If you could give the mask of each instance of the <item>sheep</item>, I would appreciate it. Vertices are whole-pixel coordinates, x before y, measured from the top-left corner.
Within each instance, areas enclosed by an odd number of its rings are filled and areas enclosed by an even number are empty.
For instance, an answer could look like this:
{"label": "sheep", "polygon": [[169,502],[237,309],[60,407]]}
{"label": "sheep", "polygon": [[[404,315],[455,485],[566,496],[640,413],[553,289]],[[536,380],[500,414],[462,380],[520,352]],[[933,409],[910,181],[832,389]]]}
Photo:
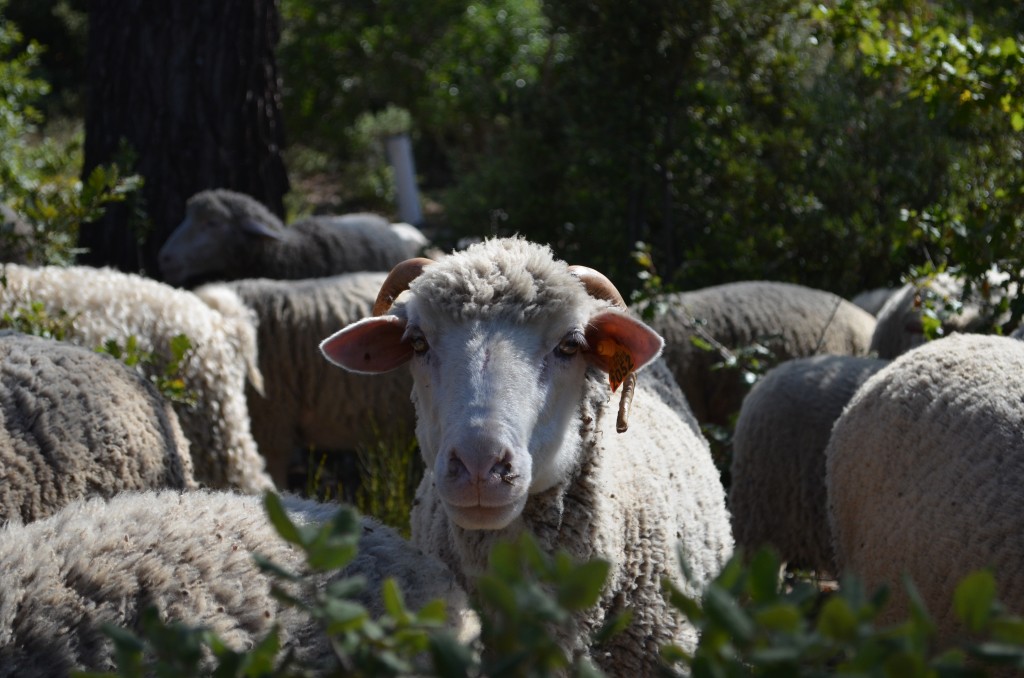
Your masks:
{"label": "sheep", "polygon": [[826,355],[788,360],[769,370],[754,386],[743,402],[734,430],[728,501],[736,543],[750,553],[765,545],[773,546],[791,567],[813,569],[821,575],[833,573],[832,541],[827,518],[825,488],[825,450],[833,425],[858,387],[888,362],[868,357]]}
{"label": "sheep", "polygon": [[[930,300],[939,316],[939,336],[959,332],[980,332],[993,321],[982,296],[976,293],[963,300],[964,287],[963,281],[948,273],[941,273],[921,281],[906,283],[892,294],[877,314],[877,324],[870,343],[870,350],[881,358],[892,359],[927,341],[923,321],[926,300]],[[989,277],[991,283],[990,294],[999,295],[998,276],[992,273]],[[945,312],[946,305],[953,306],[956,312]]]}
{"label": "sheep", "polygon": [[4,469],[0,486],[0,525],[13,519],[29,522],[49,515],[76,498],[95,495],[109,496],[120,491],[154,488],[195,488],[188,444],[173,410],[149,382],[118,360],[72,344],[3,330],[0,337],[0,468]]}
{"label": "sheep", "polygon": [[230,303],[243,304],[253,310],[257,319],[258,366],[263,377],[263,394],[248,386],[247,399],[253,436],[267,463],[268,471],[278,487],[287,487],[289,465],[296,451],[312,447],[327,450],[353,450],[372,441],[375,426],[390,431],[403,429],[412,437],[416,418],[409,398],[413,381],[407,371],[396,371],[378,378],[326,368],[316,347],[320,340],[338,328],[368,315],[387,273],[365,272],[301,280],[251,279],[209,284],[195,289],[197,295],[217,307],[216,296],[236,296]]}
{"label": "sheep", "polygon": [[863,291],[854,296],[850,301],[855,305],[863,309],[872,315],[876,317],[884,304],[897,290],[897,288],[889,287],[879,287]]}
{"label": "sheep", "polygon": [[[417,438],[426,469],[411,516],[413,542],[449,565],[462,585],[471,592],[494,544],[529,532],[545,552],[564,551],[577,560],[605,559],[611,568],[597,604],[557,631],[562,646],[578,657],[590,657],[611,675],[652,675],[659,663],[658,647],[671,641],[692,651],[696,632],[666,601],[660,580],[666,577],[690,595],[697,595],[730,555],[733,546],[722,483],[693,418],[672,408],[685,400],[674,384],[650,384],[667,370],[634,372],[658,359],[663,339],[628,313],[620,295],[602,274],[556,261],[549,247],[517,238],[487,240],[434,262],[420,258],[396,267],[382,287],[372,316],[349,325],[324,340],[320,347],[330,361],[353,372],[378,373],[411,363]],[[586,641],[610,616],[631,610],[630,626],[598,649]],[[609,384],[624,390],[618,409],[609,400]],[[630,397],[636,393],[633,426],[629,424]],[[682,564],[676,556],[677,544],[685,555]],[[678,395],[662,398],[672,388]]]}
{"label": "sheep", "polygon": [[955,584],[972,570],[990,567],[996,577],[998,598],[1012,611],[1024,612],[1024,543],[1019,523],[1024,507],[1024,447],[1024,345],[1019,340],[990,335],[956,334],[927,343],[898,357],[862,385],[835,424],[825,453],[828,514],[838,568],[858,576],[870,591],[886,583],[894,595],[879,617],[880,624],[906,619],[907,602],[901,576],[908,573],[936,623],[939,643],[947,642],[964,629],[958,626],[952,603]]}
{"label": "sheep", "polygon": [[[275,624],[280,628],[281,652],[294,651],[296,660],[325,668],[337,663],[325,634],[307,613],[283,603],[271,593],[272,577],[259,569],[253,557],[256,553],[288,571],[305,572],[304,554],[280,537],[271,524],[258,496],[200,490],[184,493],[166,490],[121,494],[113,498],[76,501],[51,517],[26,525],[12,524],[0,529],[0,678],[27,678],[69,675],[72,670],[109,671],[115,668],[114,646],[101,628],[105,623],[137,630],[143,611],[154,605],[161,620],[208,628],[236,652],[250,648],[263,639]],[[368,582],[359,599],[374,618],[384,612],[381,584],[388,576],[396,579],[410,609],[416,610],[436,598],[447,602],[450,626],[458,635],[469,636],[477,630],[464,593],[444,565],[420,552],[390,528],[364,516],[356,559],[340,571],[310,575],[319,587],[350,575],[361,575]],[[281,499],[292,520],[304,526],[331,519],[338,506],[285,496]],[[212,657],[204,659],[204,676],[210,672]],[[287,589],[294,595],[306,596],[296,589]]]}
{"label": "sheep", "polygon": [[664,294],[635,307],[643,314],[648,306],[656,310],[648,322],[666,340],[665,357],[697,418],[703,424],[729,425],[749,387],[738,370],[714,368],[722,359],[721,351],[709,351],[694,344],[696,338],[731,352],[759,343],[770,350],[775,361],[820,354],[867,355],[876,320],[866,311],[829,292],[788,283],[765,281],[743,281],[690,291]]}
{"label": "sheep", "polygon": [[393,224],[376,214],[356,213],[339,216],[313,216],[298,221],[287,227],[263,205],[248,195],[224,189],[201,191],[188,200],[184,219],[159,250],[158,262],[163,279],[173,285],[188,286],[204,282],[256,277],[299,279],[366,270],[387,271],[395,264],[420,252],[428,242],[417,228],[408,224]]}
{"label": "sheep", "polygon": [[[91,349],[112,340],[125,347],[130,337],[136,337],[138,351],[152,353],[165,360],[171,359],[173,337],[184,333],[193,346],[182,359],[181,374],[197,404],[175,403],[175,409],[190,445],[196,481],[211,488],[233,487],[246,492],[260,492],[273,486],[251,433],[244,388],[247,377],[261,387],[257,362],[255,329],[250,310],[238,306],[232,309],[226,300],[218,313],[193,294],[141,276],[87,266],[30,268],[6,263],[0,270],[6,284],[0,286],[0,314],[15,314],[34,303],[41,303],[48,317],[68,322],[71,328],[65,339]],[[148,376],[161,372],[160,360],[139,364]]]}

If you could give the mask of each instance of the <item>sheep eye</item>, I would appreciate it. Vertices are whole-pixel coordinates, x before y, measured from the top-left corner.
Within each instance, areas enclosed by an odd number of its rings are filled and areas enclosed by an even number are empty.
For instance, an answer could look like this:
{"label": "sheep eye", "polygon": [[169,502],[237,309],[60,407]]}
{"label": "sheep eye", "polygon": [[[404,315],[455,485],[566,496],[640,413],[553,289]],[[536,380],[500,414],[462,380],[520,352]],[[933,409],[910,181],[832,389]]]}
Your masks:
{"label": "sheep eye", "polygon": [[558,345],[556,350],[559,355],[567,357],[577,354],[581,347],[581,341],[574,335],[569,335],[561,340]]}
{"label": "sheep eye", "polygon": [[410,344],[413,350],[416,354],[420,354],[424,353],[428,350],[429,346],[426,340],[423,336],[415,336],[410,339]]}

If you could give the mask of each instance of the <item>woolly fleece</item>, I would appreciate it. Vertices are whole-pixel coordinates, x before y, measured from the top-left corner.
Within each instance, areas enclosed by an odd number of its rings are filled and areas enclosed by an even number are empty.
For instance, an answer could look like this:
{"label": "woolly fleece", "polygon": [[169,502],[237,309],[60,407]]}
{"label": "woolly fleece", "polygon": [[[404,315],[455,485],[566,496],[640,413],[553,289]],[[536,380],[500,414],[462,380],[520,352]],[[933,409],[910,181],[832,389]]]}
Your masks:
{"label": "woolly fleece", "polygon": [[266,460],[269,472],[279,487],[284,487],[289,466],[297,452],[303,462],[310,446],[320,450],[352,450],[375,439],[374,428],[410,438],[414,435],[415,415],[410,398],[412,379],[407,369],[371,376],[327,367],[317,347],[322,338],[354,321],[370,315],[374,301],[387,273],[366,272],[295,281],[254,279],[207,285],[196,289],[197,295],[205,299],[220,292],[235,295],[258,317],[257,340],[264,391],[262,395],[251,386],[246,389],[253,436]]}
{"label": "woolly fleece", "polygon": [[755,385],[743,402],[733,435],[730,474],[729,504],[735,541],[748,553],[770,544],[791,566],[829,573],[833,571],[832,539],[828,524],[825,485],[825,451],[833,425],[859,386],[888,362],[878,359],[849,356],[814,356],[786,361],[770,370]]}
{"label": "woolly fleece", "polygon": [[173,410],[148,381],[117,360],[68,343],[5,331],[0,333],[0,475],[0,525],[10,520],[28,522],[48,516],[75,499],[94,495],[109,496],[127,490],[195,487],[189,448]]}
{"label": "woolly fleece", "polygon": [[991,568],[997,580],[997,596],[1011,612],[1024,613],[1024,534],[1019,527],[1024,508],[1024,356],[1024,343],[1005,337],[964,334],[938,339],[905,353],[862,385],[835,425],[826,453],[826,474],[830,521],[838,566],[861,577],[869,591],[887,582],[894,597],[881,613],[880,623],[905,619],[906,604],[902,575],[909,574],[937,625],[940,643],[947,641],[959,630],[952,607],[953,590],[960,579],[974,569]]}
{"label": "woolly fleece", "polygon": [[703,330],[732,352],[759,342],[771,350],[774,361],[820,354],[867,355],[876,320],[868,312],[829,292],[787,283],[764,281],[747,281],[714,286],[693,291],[665,294],[651,301],[658,310],[647,323],[666,339],[664,356],[700,423],[729,424],[729,418],[738,411],[748,389],[738,370],[712,368],[723,360],[717,351],[705,351],[690,341],[696,335],[693,319],[701,323]]}
{"label": "woolly fleece", "polygon": [[[143,610],[155,605],[162,620],[210,628],[233,650],[249,649],[262,640],[275,624],[279,626],[283,653],[293,649],[298,660],[330,668],[336,662],[317,623],[295,608],[284,605],[269,592],[272,578],[259,570],[253,558],[256,552],[289,571],[303,571],[304,555],[280,538],[270,524],[259,498],[231,493],[165,491],[123,494],[108,500],[96,499],[72,504],[50,518],[24,526],[12,525],[0,530],[0,677],[29,678],[67,675],[72,670],[109,671],[114,668],[113,645],[100,626],[110,623],[137,630]],[[391,529],[365,517],[357,558],[340,573],[315,576],[320,584],[357,573],[367,582],[362,601],[374,616],[382,613],[381,584],[386,577],[395,577],[410,609],[417,610],[432,599],[445,599],[456,629],[473,618],[466,615],[465,597],[444,566],[412,547]],[[286,496],[282,498],[293,519],[301,524],[329,520],[338,507]]]}
{"label": "woolly fleece", "polygon": [[[49,317],[58,318],[65,312],[73,327],[66,340],[93,350],[112,339],[124,348],[129,337],[135,337],[139,351],[150,352],[170,360],[172,338],[184,333],[193,345],[182,363],[182,374],[187,386],[197,397],[196,406],[174,403],[183,430],[189,440],[196,481],[211,488],[236,488],[246,492],[259,492],[273,486],[251,433],[244,391],[247,378],[262,386],[257,366],[256,332],[250,310],[226,300],[217,312],[193,294],[138,275],[124,273],[108,268],[44,266],[36,269],[7,263],[0,268],[7,285],[0,287],[0,314],[41,301]],[[142,364],[148,377],[161,367]]]}

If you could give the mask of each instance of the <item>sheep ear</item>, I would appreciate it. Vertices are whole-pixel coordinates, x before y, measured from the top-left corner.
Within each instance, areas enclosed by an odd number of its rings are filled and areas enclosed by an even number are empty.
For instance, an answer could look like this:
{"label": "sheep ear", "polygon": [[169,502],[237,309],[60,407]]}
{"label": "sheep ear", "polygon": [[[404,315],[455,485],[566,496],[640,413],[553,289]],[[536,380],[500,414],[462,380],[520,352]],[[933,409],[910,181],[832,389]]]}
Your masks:
{"label": "sheep ear", "polygon": [[614,392],[631,372],[640,370],[656,358],[661,352],[665,342],[662,337],[645,324],[620,311],[607,310],[591,318],[586,328],[585,335],[589,347],[585,355],[592,364],[609,374],[610,386]]}
{"label": "sheep ear", "polygon": [[370,374],[386,372],[398,367],[410,359],[413,352],[411,346],[403,340],[405,329],[405,320],[393,315],[386,315],[363,319],[344,328],[321,342],[320,350],[329,361],[349,371]]}
{"label": "sheep ear", "polygon": [[242,232],[249,235],[277,240],[281,240],[282,236],[281,232],[259,221],[248,219],[242,222],[241,227]]}

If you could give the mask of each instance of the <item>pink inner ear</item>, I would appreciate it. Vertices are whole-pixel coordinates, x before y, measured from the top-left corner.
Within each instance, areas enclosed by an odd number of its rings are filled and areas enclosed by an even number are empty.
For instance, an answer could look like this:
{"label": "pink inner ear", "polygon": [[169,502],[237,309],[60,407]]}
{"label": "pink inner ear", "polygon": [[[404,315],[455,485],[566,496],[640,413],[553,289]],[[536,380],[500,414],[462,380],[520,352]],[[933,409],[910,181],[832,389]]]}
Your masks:
{"label": "pink inner ear", "polygon": [[412,348],[402,340],[405,329],[405,321],[395,316],[390,315],[364,319],[352,324],[330,336],[320,344],[320,348],[325,357],[335,364],[347,370],[360,373],[382,373],[393,369],[408,361],[412,354]]}
{"label": "pink inner ear", "polygon": [[659,355],[664,345],[664,339],[647,325],[622,312],[616,311],[605,311],[591,318],[584,333],[591,349],[587,354],[590,360],[607,373],[611,367],[607,358],[597,353],[596,348],[601,340],[610,339],[625,347],[629,352],[638,371]]}

